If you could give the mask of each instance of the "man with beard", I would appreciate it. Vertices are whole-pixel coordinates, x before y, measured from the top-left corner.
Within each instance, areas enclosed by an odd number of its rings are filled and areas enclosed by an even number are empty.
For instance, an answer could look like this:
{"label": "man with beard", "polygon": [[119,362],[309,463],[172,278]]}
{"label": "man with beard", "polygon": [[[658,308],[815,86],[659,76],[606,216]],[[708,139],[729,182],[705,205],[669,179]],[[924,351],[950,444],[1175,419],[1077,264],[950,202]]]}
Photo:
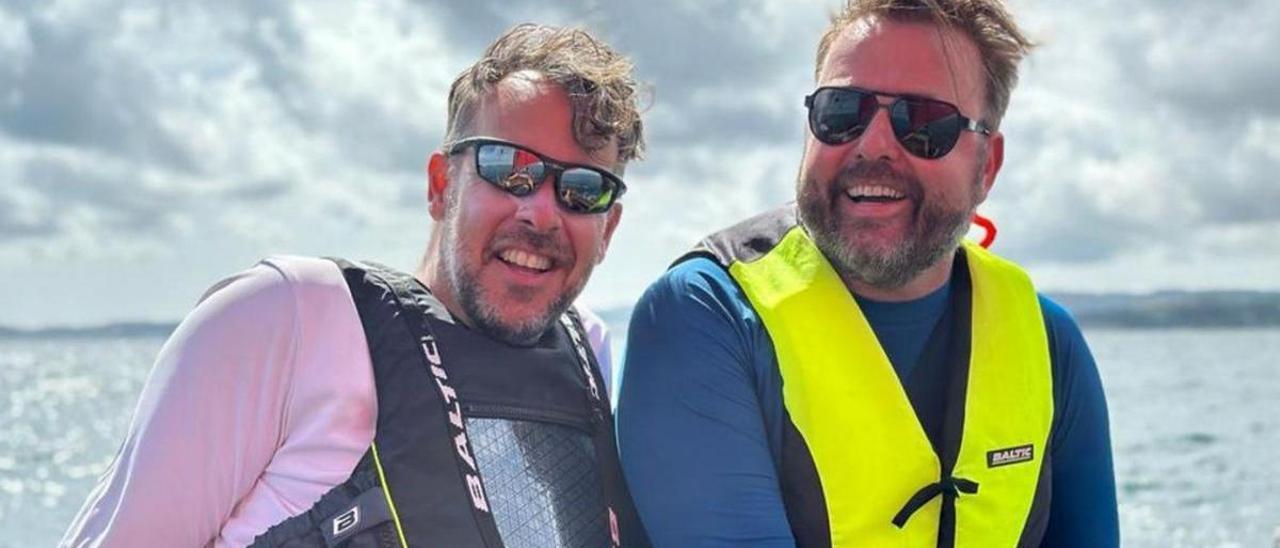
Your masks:
{"label": "man with beard", "polygon": [[427,196],[434,225],[422,265],[413,276],[370,263],[278,256],[215,286],[171,337],[158,359],[121,452],[62,543],[75,546],[587,546],[635,546],[647,544],[618,465],[606,385],[607,344],[599,321],[570,307],[605,251],[621,215],[622,168],[642,151],[642,129],[629,60],[581,30],[522,25],[507,32],[455,80],[450,90],[446,142],[429,159]]}
{"label": "man with beard", "polygon": [[1037,293],[1023,270],[962,238],[1001,167],[1005,139],[999,129],[1021,58],[1031,46],[999,0],[852,0],[834,20],[818,46],[815,89],[805,100],[809,130],[797,184],[797,204],[756,216],[705,239],[648,290],[633,313],[618,412],[620,452],[641,516],[658,546],[968,546],[1117,546],[1118,528],[1107,414],[1098,372],[1077,326],[1062,308]]}

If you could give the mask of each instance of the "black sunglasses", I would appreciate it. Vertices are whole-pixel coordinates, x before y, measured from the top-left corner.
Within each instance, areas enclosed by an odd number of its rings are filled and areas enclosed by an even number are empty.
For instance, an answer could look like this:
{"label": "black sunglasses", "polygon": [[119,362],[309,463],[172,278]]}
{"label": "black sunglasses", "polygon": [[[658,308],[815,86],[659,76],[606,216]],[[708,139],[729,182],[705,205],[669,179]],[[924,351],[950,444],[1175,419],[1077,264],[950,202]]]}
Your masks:
{"label": "black sunglasses", "polygon": [[[805,105],[809,111],[808,120],[810,129],[815,138],[828,145],[842,145],[862,136],[880,108],[888,109],[890,123],[897,141],[909,152],[920,158],[937,159],[949,153],[957,142],[961,131],[970,131],[989,136],[993,130],[986,124],[963,116],[955,105],[938,100],[906,95],[896,95],[849,87],[822,87],[805,97]],[[889,105],[881,105],[878,98],[882,96],[893,98]]]}
{"label": "black sunglasses", "polygon": [[523,146],[490,137],[472,137],[457,141],[448,146],[447,155],[454,155],[468,147],[474,148],[475,169],[482,179],[515,196],[525,196],[533,193],[548,175],[552,176],[556,199],[560,206],[573,213],[595,214],[608,211],[627,189],[621,178],[605,170],[590,166],[560,162]]}

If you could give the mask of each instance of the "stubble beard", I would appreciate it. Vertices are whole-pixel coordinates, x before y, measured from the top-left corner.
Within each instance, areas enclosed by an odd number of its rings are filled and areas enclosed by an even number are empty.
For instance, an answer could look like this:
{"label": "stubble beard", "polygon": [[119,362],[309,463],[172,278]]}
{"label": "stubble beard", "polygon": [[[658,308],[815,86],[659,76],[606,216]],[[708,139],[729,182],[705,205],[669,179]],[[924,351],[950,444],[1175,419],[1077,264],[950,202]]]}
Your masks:
{"label": "stubble beard", "polygon": [[[820,188],[814,181],[799,181],[798,208],[800,220],[818,247],[842,278],[886,290],[901,288],[942,259],[953,254],[967,231],[977,204],[975,199],[980,183],[979,175],[975,173],[968,208],[950,209],[938,200],[926,201],[923,183],[917,179],[896,172],[885,163],[864,161],[850,166],[837,175],[831,183]],[[842,219],[839,210],[843,200],[850,200],[843,191],[860,181],[888,184],[901,191],[913,202],[912,220],[900,242],[892,243],[859,241],[858,230],[875,228],[874,223]]]}
{"label": "stubble beard", "polygon": [[[517,346],[532,346],[548,331],[579,295],[591,273],[593,261],[588,261],[588,267],[579,279],[571,280],[568,288],[556,299],[547,305],[542,312],[522,320],[513,320],[497,305],[487,289],[478,284],[481,265],[467,265],[461,260],[463,245],[459,237],[462,232],[456,211],[451,208],[446,213],[442,237],[442,266],[456,297],[456,302],[471,323],[470,328],[491,338]],[[524,243],[527,248],[535,250],[557,249],[556,238],[526,230],[502,235],[508,239]],[[536,291],[530,288],[510,287],[496,289],[505,292],[510,298],[523,303],[538,297]]]}

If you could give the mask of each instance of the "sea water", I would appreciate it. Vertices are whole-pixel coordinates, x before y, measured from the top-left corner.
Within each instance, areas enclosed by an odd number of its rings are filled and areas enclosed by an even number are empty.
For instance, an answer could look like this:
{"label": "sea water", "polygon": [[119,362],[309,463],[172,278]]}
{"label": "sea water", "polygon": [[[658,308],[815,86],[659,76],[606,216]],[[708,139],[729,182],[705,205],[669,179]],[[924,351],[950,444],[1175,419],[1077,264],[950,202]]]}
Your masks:
{"label": "sea water", "polygon": [[[1109,400],[1122,533],[1125,547],[1273,547],[1280,532],[1280,346],[1280,329],[1236,329],[1232,330],[1086,330],[1086,335],[1097,358]],[[0,339],[0,547],[54,546],[95,483],[117,453],[154,357],[164,341],[152,338]]]}

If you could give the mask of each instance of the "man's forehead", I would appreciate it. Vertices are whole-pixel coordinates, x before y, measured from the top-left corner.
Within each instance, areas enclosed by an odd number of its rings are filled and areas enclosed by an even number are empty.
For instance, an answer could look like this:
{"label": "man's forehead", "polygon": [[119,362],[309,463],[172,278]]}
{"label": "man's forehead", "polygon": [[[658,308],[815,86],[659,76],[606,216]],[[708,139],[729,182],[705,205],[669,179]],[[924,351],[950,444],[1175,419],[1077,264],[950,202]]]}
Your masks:
{"label": "man's forehead", "polygon": [[980,106],[984,93],[982,65],[977,49],[972,40],[959,31],[929,22],[901,21],[875,17],[867,17],[851,23],[834,40],[823,64],[819,85],[844,85],[861,87],[889,93],[908,94],[937,98],[962,105]]}
{"label": "man's forehead", "polygon": [[615,170],[618,151],[615,138],[610,144],[595,151],[586,151],[574,138],[573,105],[566,90],[559,84],[535,71],[520,71],[506,76],[480,97],[473,126],[473,133],[506,139],[560,160],[595,165]]}

